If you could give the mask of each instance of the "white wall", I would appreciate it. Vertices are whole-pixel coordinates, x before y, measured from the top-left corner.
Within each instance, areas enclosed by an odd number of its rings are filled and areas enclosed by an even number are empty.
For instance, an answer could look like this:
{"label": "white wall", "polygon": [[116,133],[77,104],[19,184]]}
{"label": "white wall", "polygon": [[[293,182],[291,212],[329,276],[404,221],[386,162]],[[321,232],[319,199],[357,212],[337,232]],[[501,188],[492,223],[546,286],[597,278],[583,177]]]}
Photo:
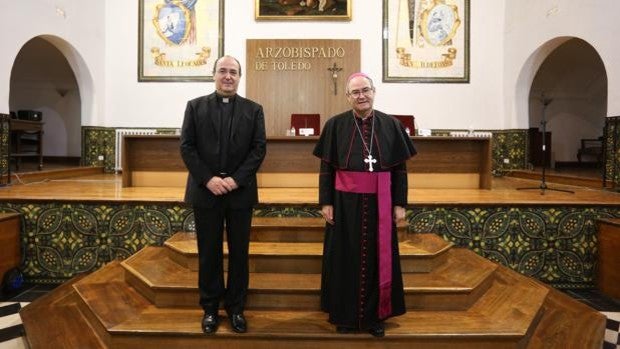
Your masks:
{"label": "white wall", "polygon": [[69,66],[64,55],[49,42],[40,38],[35,38],[25,44],[16,59],[11,74],[11,86],[9,106],[12,111],[24,110],[42,110],[44,123],[43,156],[68,156],[79,157],[81,153],[81,101],[77,84],[73,71]]}
{"label": "white wall", "polygon": [[[494,0],[472,1],[471,50],[471,84],[423,84],[381,83],[382,61],[382,1],[353,1],[352,22],[310,21],[254,21],[254,3],[246,1],[247,5],[240,7],[238,1],[226,1],[225,16],[225,52],[236,56],[245,67],[246,39],[273,38],[287,39],[296,38],[361,39],[361,68],[375,79],[378,92],[376,102],[377,109],[397,114],[414,114],[420,127],[433,128],[467,128],[470,124],[477,128],[497,128],[501,126],[501,75],[502,69],[501,30],[488,30],[502,26],[503,1]],[[106,123],[110,126],[157,126],[180,127],[186,100],[213,91],[213,83],[137,83],[137,46],[136,21],[138,17],[137,6],[126,6],[126,0],[107,0],[107,80]],[[240,93],[245,95],[245,82],[242,78]],[[487,10],[499,15],[487,15]]]}
{"label": "white wall", "polygon": [[[226,4],[225,51],[239,58],[245,64],[245,43],[247,38],[314,38],[361,39],[362,69],[374,77],[377,82],[376,108],[396,114],[414,114],[420,128],[467,128],[471,125],[478,129],[525,128],[528,124],[527,105],[529,86],[522,96],[516,92],[525,88],[518,81],[530,56],[547,41],[559,36],[580,37],[595,47],[605,63],[609,79],[609,115],[620,115],[620,65],[613,63],[618,61],[620,48],[611,40],[620,27],[615,17],[620,11],[620,1],[610,0],[471,0],[470,84],[414,84],[381,82],[382,46],[382,1],[353,1],[353,18],[352,22],[310,21],[254,21],[254,1],[227,0]],[[137,83],[138,2],[123,0],[30,0],[11,3],[11,15],[0,22],[0,42],[4,55],[0,56],[0,112],[7,112],[9,74],[15,56],[23,44],[32,37],[43,34],[51,35],[50,42],[66,40],[65,53],[76,74],[82,98],[82,125],[117,127],[179,127],[187,99],[212,92],[214,83]],[[524,81],[530,85],[538,65],[533,61],[531,78]],[[65,10],[65,17],[56,13],[55,4]],[[242,80],[239,93],[244,94],[246,82]]]}
{"label": "white wall", "polygon": [[53,44],[65,55],[77,78],[82,102],[82,123],[88,125],[105,124],[105,96],[103,95],[105,83],[104,68],[104,53],[105,21],[104,14],[105,2],[97,0],[55,0],[30,0],[11,3],[10,8],[4,15],[0,25],[0,45],[3,53],[0,57],[0,112],[7,113],[9,109],[10,74],[16,56],[24,44],[34,37],[41,36]]}
{"label": "white wall", "polygon": [[620,47],[614,38],[620,33],[620,23],[617,19],[620,9],[620,1],[613,0],[506,0],[505,31],[503,40],[505,55],[503,74],[504,78],[504,108],[505,122],[502,128],[526,128],[528,124],[528,99],[530,86],[539,67],[550,52],[570,38],[577,37],[591,44],[601,57],[606,69],[608,81],[608,95],[607,112],[608,116],[620,115],[620,67],[617,63],[620,59]]}

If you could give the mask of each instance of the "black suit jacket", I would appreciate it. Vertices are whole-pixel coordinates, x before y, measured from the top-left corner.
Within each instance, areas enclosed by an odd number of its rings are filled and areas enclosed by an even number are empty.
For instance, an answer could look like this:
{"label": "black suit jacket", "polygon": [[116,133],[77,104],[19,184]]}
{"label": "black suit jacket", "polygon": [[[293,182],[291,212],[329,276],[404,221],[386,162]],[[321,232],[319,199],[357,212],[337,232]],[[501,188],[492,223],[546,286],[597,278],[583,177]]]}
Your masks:
{"label": "black suit jacket", "polygon": [[257,182],[256,173],[265,156],[266,150],[266,141],[263,111],[262,106],[250,100],[237,95],[234,100],[234,108],[230,136],[228,143],[228,151],[226,168],[220,168],[219,130],[220,110],[215,93],[188,101],[186,108],[182,129],[180,150],[184,162],[189,171],[185,195],[185,201],[193,206],[204,207],[213,207],[223,197],[214,195],[205,185],[212,177],[224,172],[234,179],[239,188],[225,195],[231,208],[249,208],[258,202]]}

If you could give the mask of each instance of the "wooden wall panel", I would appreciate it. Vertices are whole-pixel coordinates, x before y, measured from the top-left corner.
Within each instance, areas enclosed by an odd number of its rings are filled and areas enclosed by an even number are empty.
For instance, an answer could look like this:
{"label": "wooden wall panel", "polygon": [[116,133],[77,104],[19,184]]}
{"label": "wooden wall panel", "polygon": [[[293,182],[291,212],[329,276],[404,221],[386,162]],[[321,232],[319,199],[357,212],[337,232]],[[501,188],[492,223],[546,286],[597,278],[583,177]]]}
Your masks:
{"label": "wooden wall panel", "polygon": [[14,213],[0,213],[0,280],[2,279],[4,274],[9,270],[20,265],[21,261],[20,218],[20,214]]}
{"label": "wooden wall panel", "polygon": [[605,219],[598,222],[598,251],[597,278],[596,283],[599,290],[608,296],[618,299],[620,299],[620,219]]}
{"label": "wooden wall panel", "polygon": [[[265,113],[265,120],[267,136],[284,136],[286,131],[290,126],[290,115],[294,113],[319,113],[321,117],[321,128],[329,117],[350,109],[344,94],[344,85],[349,74],[360,71],[360,40],[326,40],[274,39],[262,40],[248,39],[246,50],[246,93],[247,97],[263,105]],[[335,64],[343,69],[337,73],[335,94],[332,73],[329,69]]]}

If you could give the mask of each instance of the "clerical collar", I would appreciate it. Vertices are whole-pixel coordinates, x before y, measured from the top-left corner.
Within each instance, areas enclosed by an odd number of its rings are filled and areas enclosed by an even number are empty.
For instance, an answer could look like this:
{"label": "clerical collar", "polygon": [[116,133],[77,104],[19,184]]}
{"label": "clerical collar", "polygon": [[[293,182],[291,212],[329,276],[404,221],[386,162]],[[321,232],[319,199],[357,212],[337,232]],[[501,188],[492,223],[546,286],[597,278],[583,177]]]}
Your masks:
{"label": "clerical collar", "polygon": [[355,117],[363,121],[364,120],[369,119],[373,117],[374,117],[375,111],[374,113],[374,108],[369,115],[365,117],[362,116],[358,114],[353,110],[352,112]]}
{"label": "clerical collar", "polygon": [[219,103],[225,103],[223,104],[235,102],[234,101],[236,97],[236,94],[232,96],[222,96],[216,93],[216,98]]}

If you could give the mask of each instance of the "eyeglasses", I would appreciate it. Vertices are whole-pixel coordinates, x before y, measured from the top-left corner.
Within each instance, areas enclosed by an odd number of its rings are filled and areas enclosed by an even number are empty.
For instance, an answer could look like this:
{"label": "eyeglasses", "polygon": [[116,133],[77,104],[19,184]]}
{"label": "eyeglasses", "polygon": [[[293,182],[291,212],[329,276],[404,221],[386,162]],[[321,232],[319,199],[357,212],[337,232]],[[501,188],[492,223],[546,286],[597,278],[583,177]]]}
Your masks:
{"label": "eyeglasses", "polygon": [[366,87],[360,90],[355,90],[348,92],[348,95],[353,96],[351,97],[357,98],[361,96],[362,94],[365,96],[369,96],[374,90],[374,88]]}

